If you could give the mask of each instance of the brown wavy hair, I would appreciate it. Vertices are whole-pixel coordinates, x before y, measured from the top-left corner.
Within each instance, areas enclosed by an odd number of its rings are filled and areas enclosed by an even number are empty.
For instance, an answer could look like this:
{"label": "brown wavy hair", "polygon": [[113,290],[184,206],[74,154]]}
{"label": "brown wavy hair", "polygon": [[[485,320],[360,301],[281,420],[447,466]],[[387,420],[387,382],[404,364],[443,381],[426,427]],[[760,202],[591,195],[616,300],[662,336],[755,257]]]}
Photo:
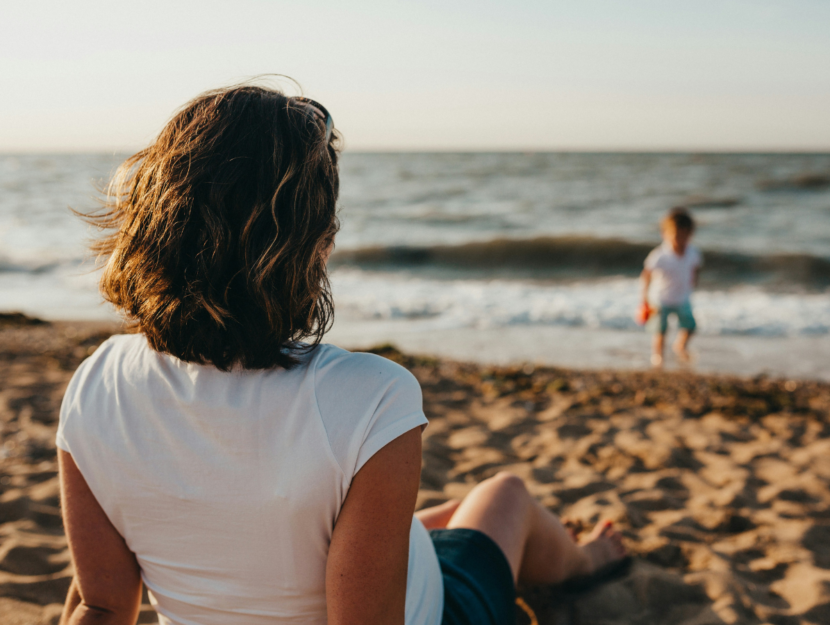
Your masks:
{"label": "brown wavy hair", "polygon": [[326,144],[324,127],[308,108],[275,89],[249,84],[206,92],[188,103],[170,120],[153,144],[124,161],[109,184],[104,209],[85,218],[110,233],[93,243],[92,249],[106,260],[99,287],[104,297],[123,313],[154,349],[185,361],[213,365],[224,371],[238,365],[246,369],[291,368],[300,354],[318,345],[333,320],[333,306],[325,262],[339,225],[337,217],[339,137],[335,132]]}

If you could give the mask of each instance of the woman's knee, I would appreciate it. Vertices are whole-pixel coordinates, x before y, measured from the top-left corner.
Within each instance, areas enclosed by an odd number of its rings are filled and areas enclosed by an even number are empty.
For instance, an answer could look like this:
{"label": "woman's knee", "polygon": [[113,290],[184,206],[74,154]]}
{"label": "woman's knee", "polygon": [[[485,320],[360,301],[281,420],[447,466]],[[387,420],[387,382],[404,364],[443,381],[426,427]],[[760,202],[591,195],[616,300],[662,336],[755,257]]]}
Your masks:
{"label": "woman's knee", "polygon": [[505,471],[500,472],[484,481],[479,486],[479,488],[486,489],[492,498],[502,500],[508,499],[512,501],[519,499],[525,499],[529,498],[529,493],[523,480],[515,475]]}
{"label": "woman's knee", "polygon": [[511,517],[522,517],[532,501],[531,497],[522,480],[516,476],[506,472],[501,472],[479,483],[464,499],[458,510],[451,519],[450,526],[469,527],[479,529],[478,525],[466,525],[473,519],[476,523],[491,522],[502,524],[506,522],[505,514]]}

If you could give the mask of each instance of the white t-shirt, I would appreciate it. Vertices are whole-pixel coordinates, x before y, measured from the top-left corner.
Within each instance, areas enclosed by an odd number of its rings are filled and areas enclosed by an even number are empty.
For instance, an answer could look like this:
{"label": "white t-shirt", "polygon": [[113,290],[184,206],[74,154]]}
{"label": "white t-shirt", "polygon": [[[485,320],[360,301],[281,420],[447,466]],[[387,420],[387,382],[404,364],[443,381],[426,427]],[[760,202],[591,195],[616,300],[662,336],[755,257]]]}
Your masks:
{"label": "white t-shirt", "polygon": [[[77,370],[68,387],[61,410],[57,445],[70,453],[103,510],[136,556],[162,625],[209,625],[322,624],[326,622],[325,565],[333,528],[354,474],[381,448],[405,432],[426,424],[419,384],[407,370],[380,356],[351,352],[321,344],[292,369],[223,372],[213,367],[186,363],[152,349],[142,334],[111,337]],[[424,525],[413,519],[410,542],[405,621],[407,625],[439,625],[443,607],[443,582],[434,548]]]}
{"label": "white t-shirt", "polygon": [[657,295],[656,299],[660,305],[675,306],[686,303],[690,298],[694,285],[694,271],[702,265],[702,256],[696,247],[688,244],[683,255],[679,257],[668,242],[665,242],[650,252],[644,263],[645,268],[653,272],[654,289]]}

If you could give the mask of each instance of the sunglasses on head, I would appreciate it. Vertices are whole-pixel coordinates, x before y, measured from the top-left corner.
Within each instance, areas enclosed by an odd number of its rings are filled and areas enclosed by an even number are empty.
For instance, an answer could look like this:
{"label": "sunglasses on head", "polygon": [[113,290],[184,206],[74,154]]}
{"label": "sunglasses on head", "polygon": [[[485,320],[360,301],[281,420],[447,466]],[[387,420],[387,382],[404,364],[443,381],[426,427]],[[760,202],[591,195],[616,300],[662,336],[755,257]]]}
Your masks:
{"label": "sunglasses on head", "polygon": [[290,97],[289,101],[301,104],[306,110],[310,111],[313,116],[324,124],[325,128],[325,145],[328,145],[333,129],[333,120],[326,108],[317,102],[311,99],[303,97]]}

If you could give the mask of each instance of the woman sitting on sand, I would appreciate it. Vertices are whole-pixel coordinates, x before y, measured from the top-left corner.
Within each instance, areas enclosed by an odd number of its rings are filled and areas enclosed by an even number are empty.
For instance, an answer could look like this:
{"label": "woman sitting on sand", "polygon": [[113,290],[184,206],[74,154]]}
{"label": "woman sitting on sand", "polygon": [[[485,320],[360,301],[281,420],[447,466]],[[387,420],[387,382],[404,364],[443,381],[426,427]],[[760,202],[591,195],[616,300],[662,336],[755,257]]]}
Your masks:
{"label": "woman sitting on sand", "polygon": [[100,285],[105,297],[130,319],[138,333],[112,337],[79,367],[65,394],[58,435],[64,521],[76,570],[61,623],[136,623],[143,579],[162,623],[236,625],[275,623],[366,624],[512,623],[515,581],[552,584],[612,565],[624,556],[619,535],[606,524],[597,529],[586,544],[577,545],[556,518],[531,498],[519,478],[502,473],[478,485],[463,502],[452,502],[414,514],[421,462],[421,431],[426,425],[418,382],[407,370],[383,358],[320,344],[334,313],[325,269],[338,226],[335,207],[338,194],[337,137],[324,106],[266,88],[247,85],[205,93],[172,118],[153,145],[127,160],[112,183],[109,210],[91,220],[113,231],[95,246],[108,259]]}

